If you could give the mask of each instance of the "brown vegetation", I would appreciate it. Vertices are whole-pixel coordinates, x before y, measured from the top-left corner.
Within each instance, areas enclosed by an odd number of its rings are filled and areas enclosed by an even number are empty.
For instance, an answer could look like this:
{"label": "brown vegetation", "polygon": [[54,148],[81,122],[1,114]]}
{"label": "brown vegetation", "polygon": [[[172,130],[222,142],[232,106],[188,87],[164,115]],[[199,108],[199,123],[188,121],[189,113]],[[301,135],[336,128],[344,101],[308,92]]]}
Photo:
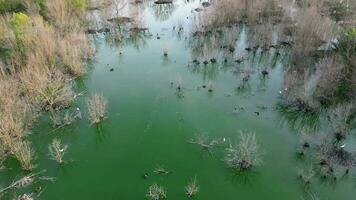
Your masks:
{"label": "brown vegetation", "polygon": [[107,100],[101,95],[95,94],[89,98],[87,102],[89,114],[89,119],[92,124],[96,124],[100,122],[105,119],[107,110]]}
{"label": "brown vegetation", "polygon": [[22,168],[30,171],[33,167],[34,152],[30,142],[26,141],[26,133],[42,110],[62,109],[68,107],[74,99],[74,93],[71,87],[70,81],[77,76],[85,72],[83,62],[92,55],[92,50],[84,33],[85,25],[85,1],[69,1],[65,0],[45,1],[45,5],[39,6],[31,0],[26,0],[26,13],[13,13],[0,16],[0,81],[1,85],[0,92],[0,145],[4,147],[5,155],[13,155],[20,161]]}

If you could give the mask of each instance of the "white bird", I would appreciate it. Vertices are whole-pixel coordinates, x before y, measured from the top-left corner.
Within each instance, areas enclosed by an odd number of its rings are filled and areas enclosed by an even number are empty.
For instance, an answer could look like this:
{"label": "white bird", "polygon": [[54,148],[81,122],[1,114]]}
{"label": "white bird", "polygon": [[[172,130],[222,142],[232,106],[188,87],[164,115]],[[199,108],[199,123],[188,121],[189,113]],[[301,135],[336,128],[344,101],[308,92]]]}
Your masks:
{"label": "white bird", "polygon": [[59,149],[60,152],[64,152],[64,149]]}
{"label": "white bird", "polygon": [[279,91],[280,94],[282,94],[282,91]]}
{"label": "white bird", "polygon": [[339,147],[343,148],[347,145],[345,144],[344,144]]}
{"label": "white bird", "polygon": [[223,141],[224,143],[226,140],[224,136]]}

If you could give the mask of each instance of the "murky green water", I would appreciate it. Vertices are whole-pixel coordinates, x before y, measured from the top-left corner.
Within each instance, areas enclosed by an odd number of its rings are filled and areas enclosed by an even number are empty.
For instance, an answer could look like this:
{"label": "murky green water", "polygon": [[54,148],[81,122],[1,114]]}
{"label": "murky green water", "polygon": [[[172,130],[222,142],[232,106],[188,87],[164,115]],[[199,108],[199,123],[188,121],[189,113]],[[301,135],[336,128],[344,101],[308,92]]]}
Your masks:
{"label": "murky green water", "polygon": [[[231,61],[225,64],[220,60],[215,64],[195,66],[192,62],[192,57],[188,39],[184,35],[179,38],[172,28],[177,22],[183,23],[185,28],[189,26],[189,21],[186,17],[191,15],[191,11],[199,2],[186,4],[178,2],[172,14],[163,19],[156,19],[152,6],[141,13],[143,21],[153,35],[136,44],[128,43],[119,48],[106,42],[105,35],[99,34],[93,37],[93,42],[98,49],[87,75],[77,82],[76,91],[85,91],[85,95],[78,99],[72,109],[79,107],[87,117],[85,98],[94,93],[101,93],[109,100],[108,119],[98,126],[90,126],[86,117],[63,129],[53,132],[49,120],[45,116],[34,129],[31,137],[37,153],[37,170],[46,169],[46,176],[56,177],[56,182],[41,181],[24,190],[29,192],[41,186],[43,191],[39,199],[61,200],[66,199],[144,199],[148,187],[154,182],[166,187],[168,199],[187,199],[183,188],[196,175],[201,190],[195,199],[213,200],[220,199],[300,199],[307,196],[308,192],[316,193],[322,199],[354,199],[356,182],[351,174],[333,183],[316,178],[312,185],[306,186],[297,178],[297,170],[311,164],[309,161],[300,161],[296,155],[296,149],[299,142],[295,130],[291,130],[287,124],[282,123],[283,116],[272,108],[279,102],[280,90],[283,90],[283,68],[286,63],[282,53],[274,66],[269,66],[273,51],[263,57],[252,58],[242,64]],[[263,164],[249,172],[237,174],[226,168],[222,160],[224,153],[224,148],[213,149],[212,154],[186,142],[200,132],[212,137],[237,140],[240,130],[255,132],[263,154]],[[60,167],[48,157],[48,145],[55,136],[70,146],[66,158],[70,163]],[[243,78],[238,74],[233,72],[240,68],[246,68],[255,70],[246,88],[242,90],[236,90]],[[0,173],[0,184],[5,185],[14,179],[19,170],[15,161],[10,160],[8,165],[13,166],[12,170]],[[242,52],[246,45],[246,30],[241,26],[236,50]],[[178,97],[175,87],[170,84],[178,79],[182,80],[184,98]],[[157,166],[163,166],[174,172],[167,175],[158,175],[153,172]],[[210,81],[214,83],[213,93],[202,87]],[[259,71],[268,67],[269,77],[263,78]],[[168,57],[163,57],[162,46],[169,46]],[[148,179],[141,178],[145,172],[151,173]],[[243,108],[235,111],[234,107]],[[160,39],[155,38],[158,32]],[[264,105],[268,109],[260,109]]]}

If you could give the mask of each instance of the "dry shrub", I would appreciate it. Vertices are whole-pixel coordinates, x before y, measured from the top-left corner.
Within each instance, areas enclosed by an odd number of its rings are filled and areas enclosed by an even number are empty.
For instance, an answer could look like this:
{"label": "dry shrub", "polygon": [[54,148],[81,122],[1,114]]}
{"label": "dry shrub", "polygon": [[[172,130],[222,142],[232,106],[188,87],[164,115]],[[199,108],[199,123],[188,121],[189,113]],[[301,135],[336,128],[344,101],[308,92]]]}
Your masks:
{"label": "dry shrub", "polygon": [[89,98],[87,102],[89,114],[89,119],[92,124],[96,124],[100,122],[105,119],[105,117],[107,110],[107,101],[102,95],[94,94]]}
{"label": "dry shrub", "polygon": [[[59,60],[62,62],[66,69],[68,69],[70,74],[77,76],[83,75],[86,71],[83,65],[84,58],[85,59],[89,59],[93,54],[94,53],[85,34],[81,33],[74,33],[67,36],[60,41],[59,42],[57,49],[58,47]],[[74,46],[75,48],[72,47]]]}
{"label": "dry shrub", "polygon": [[9,136],[12,138],[20,138],[23,136],[24,132],[24,125],[21,119],[18,118],[10,114],[5,114],[1,116],[0,123],[0,136],[2,141],[4,145],[9,146],[7,145],[6,144],[6,140],[2,140],[7,136]]}
{"label": "dry shrub", "polygon": [[311,65],[311,57],[320,46],[327,43],[335,36],[335,24],[329,17],[321,16],[316,7],[310,7],[302,11],[298,16],[296,20],[296,28],[292,29],[295,31],[292,34],[293,45],[292,50],[292,60],[297,66],[301,66],[303,67]]}
{"label": "dry shrub", "polygon": [[24,69],[20,75],[20,78],[27,93],[31,101],[42,109],[46,109],[47,110],[51,108],[55,109],[68,107],[74,99],[74,94],[72,90],[71,85],[66,82],[65,76],[62,72],[57,70],[53,71],[42,69]]}
{"label": "dry shrub", "polygon": [[246,22],[250,24],[260,24],[267,21],[271,21],[274,23],[280,21],[283,14],[283,7],[281,6],[282,0],[273,0],[269,1],[259,0],[221,0],[213,3],[213,5],[204,12],[197,17],[198,22],[197,22],[196,26],[201,26],[209,28],[213,28],[236,24],[240,22]]}
{"label": "dry shrub", "polygon": [[13,153],[14,155],[20,163],[22,168],[22,169],[30,171],[31,170],[34,168],[33,161],[35,154],[35,153],[32,147],[31,148],[31,143],[27,141],[20,141],[20,140],[16,142],[15,143],[13,146],[14,151]]}
{"label": "dry shrub", "polygon": [[273,25],[269,23],[261,25],[255,25],[250,27],[250,32],[249,32],[251,36],[249,39],[250,44],[253,46],[261,46],[259,47],[267,46],[267,47],[272,43]]}
{"label": "dry shrub", "polygon": [[50,1],[46,1],[47,11],[48,9],[48,14],[52,22],[56,28],[62,32],[66,33],[67,32],[71,32],[75,30],[81,29],[81,25],[82,21],[84,18],[84,13],[82,9],[77,9],[69,2],[73,0],[58,0],[52,1],[54,0]]}
{"label": "dry shrub", "polygon": [[[92,55],[92,50],[86,37],[82,30],[84,27],[84,8],[86,7],[85,0],[66,0],[46,1],[47,13],[40,13],[42,8],[38,7],[33,0],[26,0],[26,4],[28,9],[26,14],[20,13],[13,14],[12,16],[0,16],[0,51],[6,49],[7,54],[1,58],[0,67],[0,144],[8,154],[14,155],[20,162],[23,168],[27,170],[32,169],[32,161],[34,153],[29,142],[25,141],[26,130],[28,130],[38,115],[40,110],[59,109],[68,107],[74,99],[74,94],[69,81],[73,79],[69,76],[77,76],[84,73],[83,62]],[[46,21],[41,17],[45,15]]]}
{"label": "dry shrub", "polygon": [[340,83],[344,80],[345,76],[345,71],[346,67],[345,66],[342,62],[341,58],[337,57],[327,57],[322,59],[317,63],[316,68],[315,75],[313,76],[318,82],[316,93],[315,95],[321,97],[325,98],[329,98],[333,95]]}

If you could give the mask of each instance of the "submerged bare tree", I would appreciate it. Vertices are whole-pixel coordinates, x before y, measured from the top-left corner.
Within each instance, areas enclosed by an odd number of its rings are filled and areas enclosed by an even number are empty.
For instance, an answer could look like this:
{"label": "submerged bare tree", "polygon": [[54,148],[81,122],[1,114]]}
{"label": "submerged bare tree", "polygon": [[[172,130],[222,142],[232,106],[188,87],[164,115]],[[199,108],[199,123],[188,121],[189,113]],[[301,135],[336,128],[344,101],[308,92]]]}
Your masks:
{"label": "submerged bare tree", "polygon": [[54,160],[60,164],[63,164],[64,162],[64,156],[67,151],[68,146],[62,144],[60,139],[54,138],[52,142],[49,146],[49,154],[53,160]]}
{"label": "submerged bare tree", "polygon": [[156,184],[154,184],[150,186],[146,194],[147,197],[151,200],[158,200],[165,199],[167,197],[167,193],[165,189],[163,187]]}
{"label": "submerged bare tree", "polygon": [[227,149],[226,147],[226,152],[224,160],[227,167],[230,168],[237,170],[246,170],[250,169],[254,166],[258,166],[261,162],[258,145],[256,139],[255,133],[245,133],[241,131],[240,134],[240,140],[239,142],[235,144],[231,144]]}
{"label": "submerged bare tree", "polygon": [[90,120],[92,124],[96,124],[100,122],[105,119],[105,115],[107,111],[107,101],[102,95],[94,94],[89,98],[87,102],[89,114],[89,120]]}

